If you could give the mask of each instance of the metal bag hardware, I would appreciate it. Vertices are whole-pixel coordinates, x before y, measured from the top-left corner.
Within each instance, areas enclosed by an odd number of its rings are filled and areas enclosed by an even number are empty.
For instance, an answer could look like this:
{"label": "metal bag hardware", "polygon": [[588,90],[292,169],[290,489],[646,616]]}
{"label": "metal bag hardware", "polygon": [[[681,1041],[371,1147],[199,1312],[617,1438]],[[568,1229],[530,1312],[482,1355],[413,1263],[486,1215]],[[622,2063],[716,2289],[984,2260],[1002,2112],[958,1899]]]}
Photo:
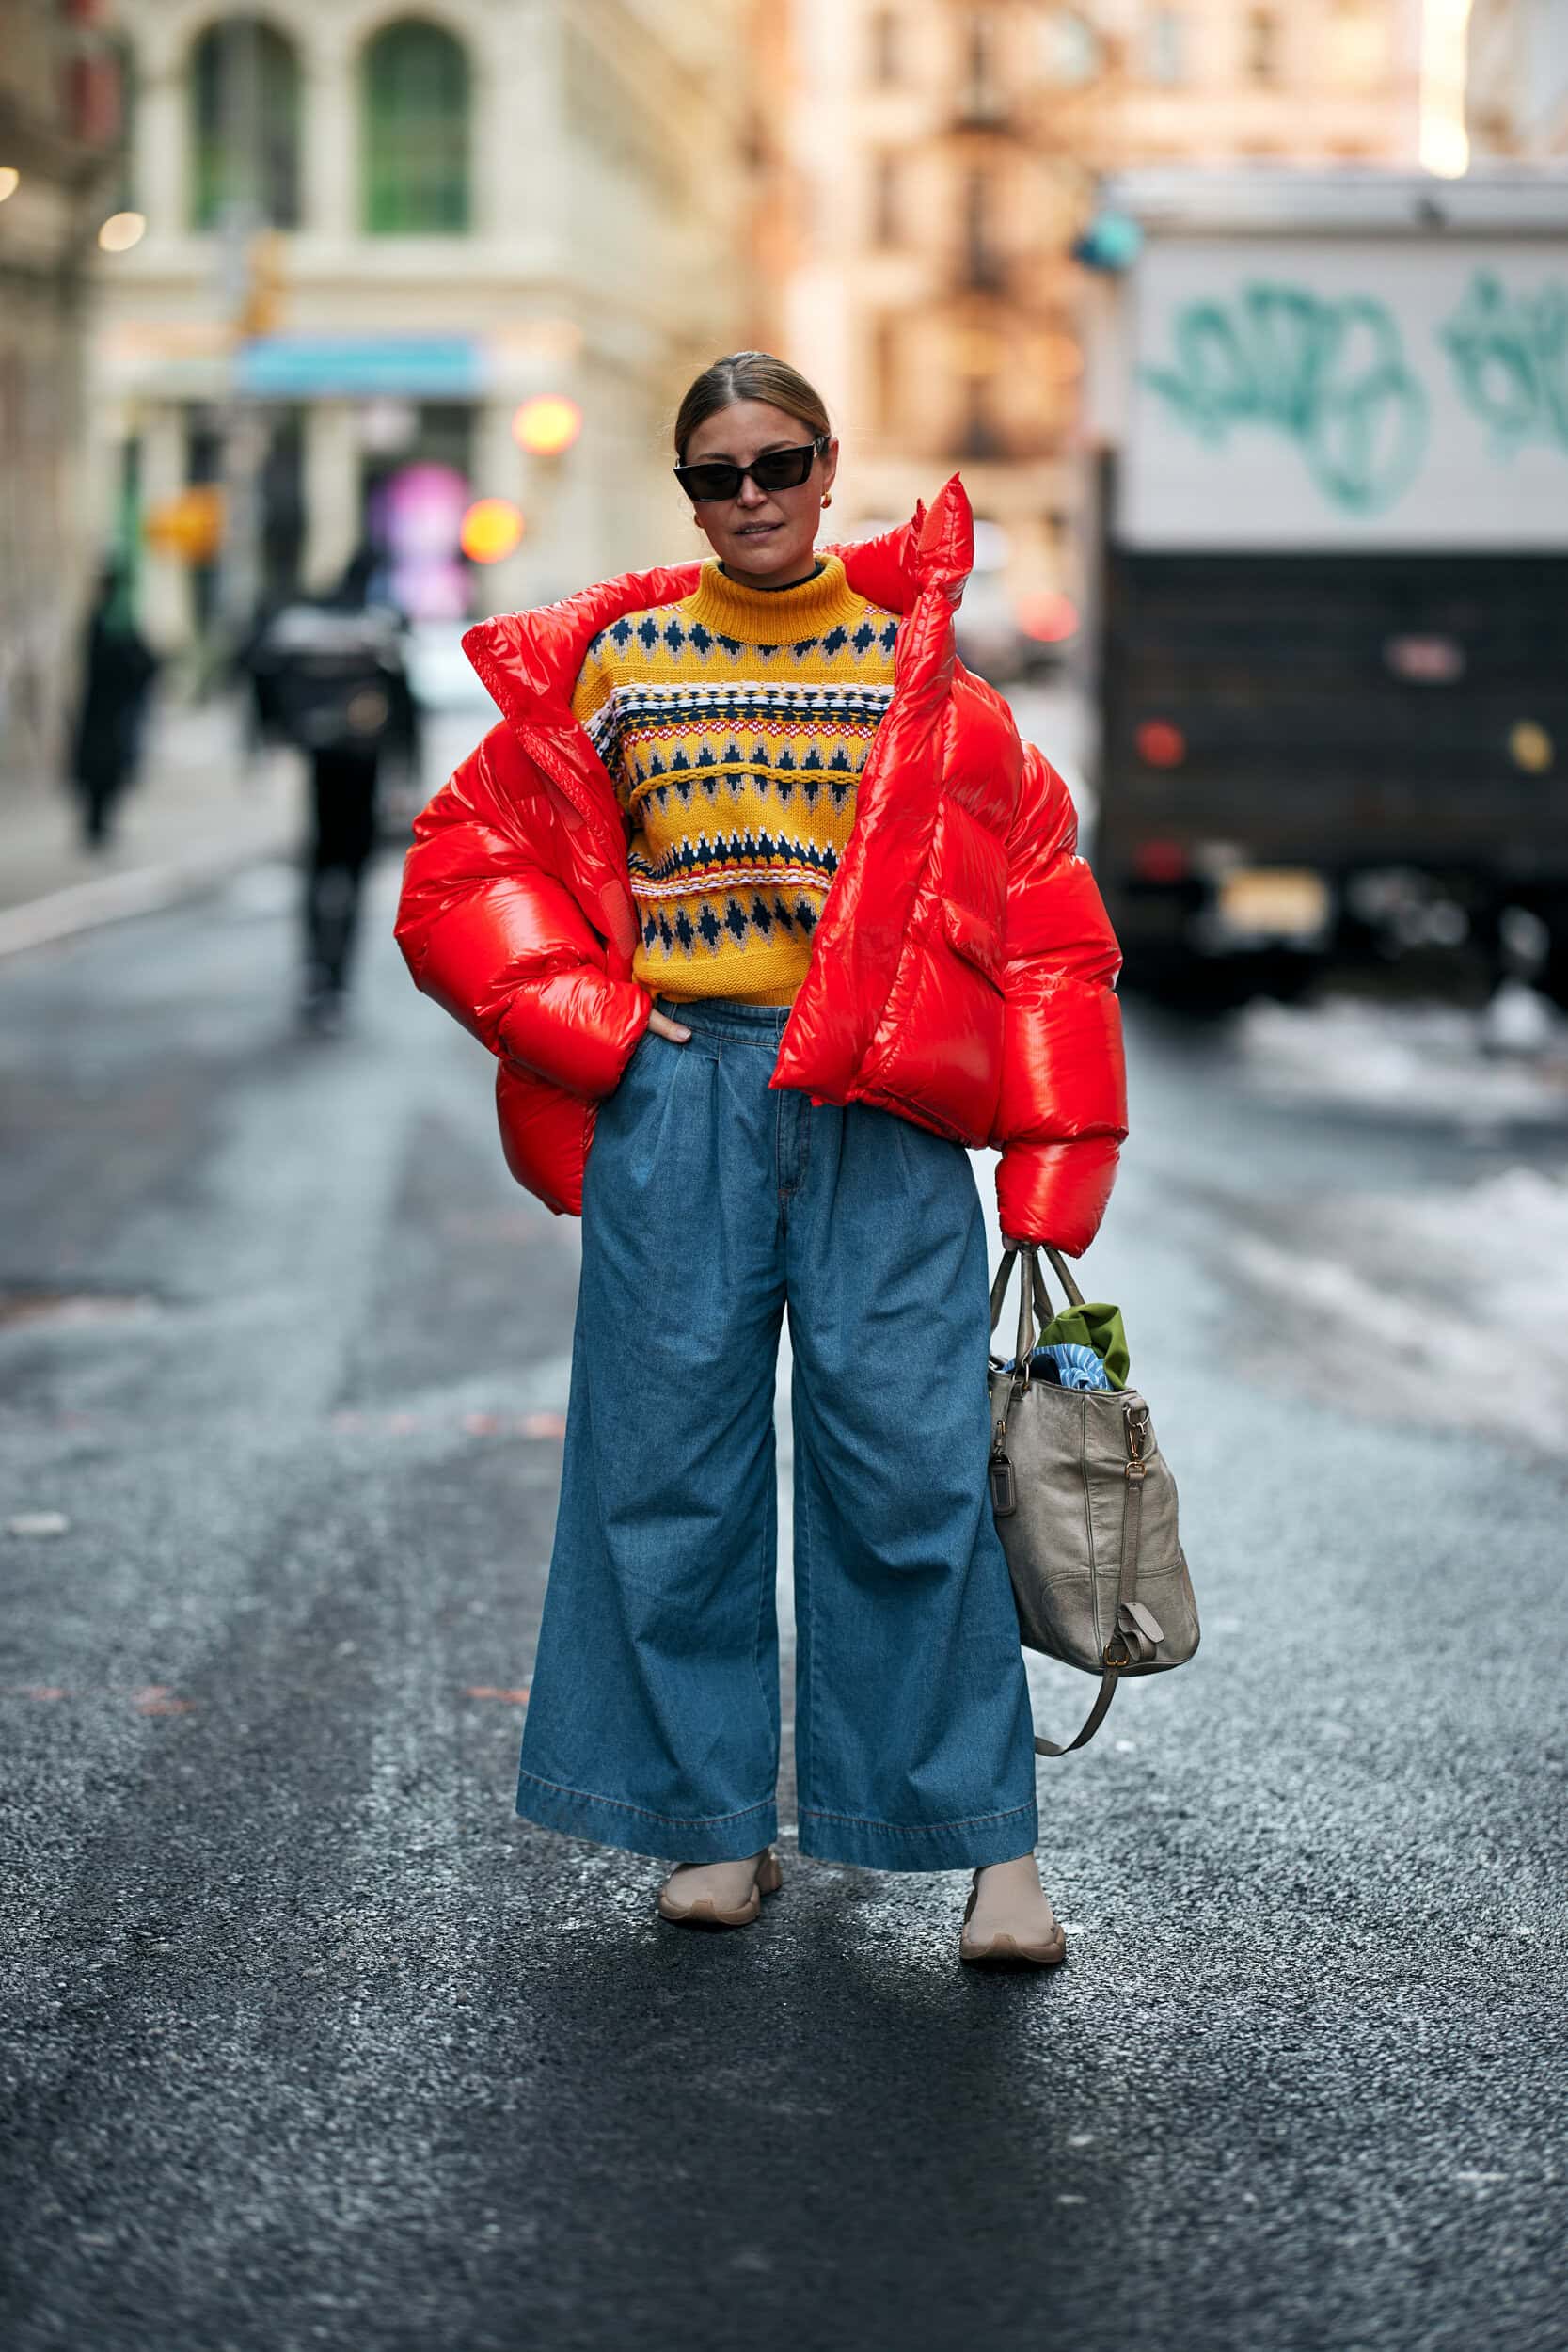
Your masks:
{"label": "metal bag hardware", "polygon": [[1017,1505],[1016,1479],[1011,1462],[1004,1454],[993,1454],[989,1466],[992,1512],[998,1519],[1013,1512]]}

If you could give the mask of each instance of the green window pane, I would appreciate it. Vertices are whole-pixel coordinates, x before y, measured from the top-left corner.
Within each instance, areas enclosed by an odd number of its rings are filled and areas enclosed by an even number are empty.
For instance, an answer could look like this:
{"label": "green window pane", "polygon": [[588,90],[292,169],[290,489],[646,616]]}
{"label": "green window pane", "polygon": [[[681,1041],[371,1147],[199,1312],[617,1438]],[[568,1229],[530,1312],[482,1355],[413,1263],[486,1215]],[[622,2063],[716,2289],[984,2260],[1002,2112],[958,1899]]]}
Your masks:
{"label": "green window pane", "polygon": [[243,206],[268,226],[289,229],[298,226],[300,168],[300,75],[294,48],[277,29],[256,18],[233,17],[207,28],[193,51],[190,82],[192,115],[189,205],[191,224],[200,230],[218,228],[229,206]]}
{"label": "green window pane", "polygon": [[460,233],[470,226],[469,151],[469,71],[466,52],[453,37],[436,25],[408,19],[387,27],[369,43],[363,62],[364,224],[372,234]]}

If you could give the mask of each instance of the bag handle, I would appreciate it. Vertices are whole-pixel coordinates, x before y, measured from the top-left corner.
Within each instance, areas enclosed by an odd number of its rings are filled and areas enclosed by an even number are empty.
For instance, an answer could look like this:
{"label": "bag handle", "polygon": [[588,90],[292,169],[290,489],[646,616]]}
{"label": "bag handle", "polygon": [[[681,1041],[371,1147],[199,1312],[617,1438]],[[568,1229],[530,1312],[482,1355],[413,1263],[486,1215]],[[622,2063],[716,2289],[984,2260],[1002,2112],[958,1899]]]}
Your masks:
{"label": "bag handle", "polygon": [[[1000,1321],[1006,1291],[1015,1262],[1022,1256],[1027,1258],[1027,1271],[1021,1276],[1019,1335],[1014,1362],[1022,1370],[1033,1348],[1028,1327],[1028,1311],[1032,1293],[1037,1326],[1037,1339],[1053,1318],[1053,1312],[1038,1257],[1040,1245],[1031,1243],[1020,1248],[1006,1248],[990,1290],[990,1329],[994,1335]],[[1083,1295],[1060,1252],[1049,1245],[1043,1245],[1069,1305],[1080,1307],[1084,1304]]]}

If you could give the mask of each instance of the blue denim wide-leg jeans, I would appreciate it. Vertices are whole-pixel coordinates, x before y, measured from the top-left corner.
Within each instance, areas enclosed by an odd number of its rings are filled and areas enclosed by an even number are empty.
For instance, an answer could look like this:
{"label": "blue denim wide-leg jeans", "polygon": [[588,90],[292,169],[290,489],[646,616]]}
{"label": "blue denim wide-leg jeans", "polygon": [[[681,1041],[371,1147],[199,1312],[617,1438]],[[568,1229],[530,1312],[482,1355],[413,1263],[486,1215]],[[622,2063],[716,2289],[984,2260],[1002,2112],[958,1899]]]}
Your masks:
{"label": "blue denim wide-leg jeans", "polygon": [[780,1714],[776,1613],[775,1367],[781,1320],[787,1309],[794,1363],[797,1775],[802,1852],[895,1871],[973,1867],[1026,1853],[1037,1836],[1032,1726],[1014,1605],[987,1488],[989,1295],[983,1211],[966,1150],[869,1105],[812,1105],[806,1093],[768,1087],[789,1008],[657,998],[693,1030],[687,1044],[647,1031],[598,1115],[584,1181],[581,1264],[559,1516],[522,1752],[517,1811],[550,1828],[660,1857],[697,1862],[745,1858],[775,1836]]}

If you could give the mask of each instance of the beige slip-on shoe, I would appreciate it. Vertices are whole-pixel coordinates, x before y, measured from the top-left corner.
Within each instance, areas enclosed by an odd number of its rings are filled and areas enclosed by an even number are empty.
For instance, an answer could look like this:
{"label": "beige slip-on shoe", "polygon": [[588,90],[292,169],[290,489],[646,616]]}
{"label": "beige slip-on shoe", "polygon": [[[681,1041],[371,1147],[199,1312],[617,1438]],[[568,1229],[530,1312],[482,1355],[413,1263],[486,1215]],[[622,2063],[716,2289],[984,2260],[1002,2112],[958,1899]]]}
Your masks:
{"label": "beige slip-on shoe", "polygon": [[968,1963],[992,1963],[1007,1966],[1030,1965],[1048,1966],[1061,1963],[1066,1957],[1065,1931],[1059,1921],[1054,1922],[1052,1934],[1041,1943],[1024,1943],[1005,1932],[995,1934],[982,1944],[971,1940],[967,1928],[977,1902],[979,1871],[974,1871],[959,1940],[959,1961]]}
{"label": "beige slip-on shoe", "polygon": [[706,1896],[683,1904],[671,1899],[668,1883],[658,1895],[657,1914],[668,1922],[703,1929],[741,1928],[753,1922],[760,1914],[762,1896],[777,1893],[782,1885],[782,1870],[770,1847],[757,1856],[753,1880],[748,1901],[735,1908],[724,1908]]}

